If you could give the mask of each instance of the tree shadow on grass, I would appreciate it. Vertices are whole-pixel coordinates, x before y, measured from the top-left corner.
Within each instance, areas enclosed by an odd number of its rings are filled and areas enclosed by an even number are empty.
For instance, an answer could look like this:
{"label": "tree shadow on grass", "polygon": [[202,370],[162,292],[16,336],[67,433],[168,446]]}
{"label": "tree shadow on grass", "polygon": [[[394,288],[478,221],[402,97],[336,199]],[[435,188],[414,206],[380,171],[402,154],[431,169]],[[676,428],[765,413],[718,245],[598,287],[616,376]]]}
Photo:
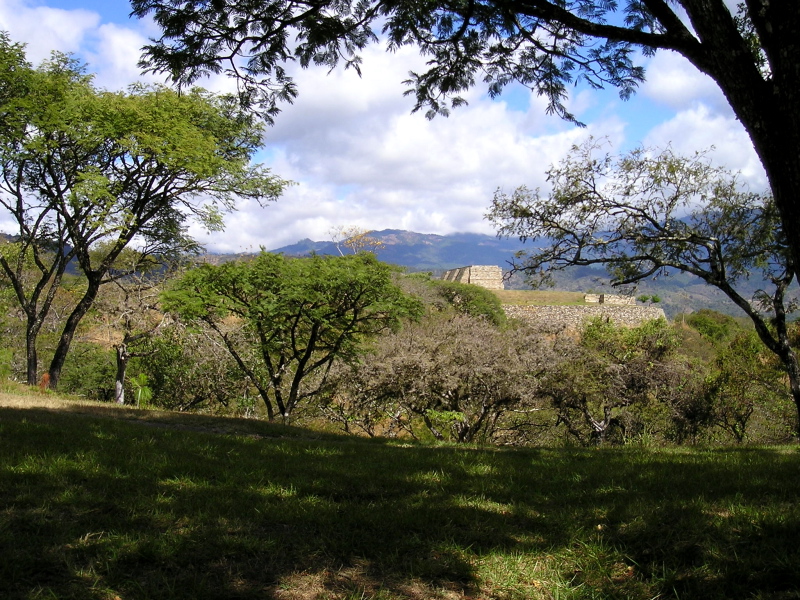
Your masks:
{"label": "tree shadow on grass", "polygon": [[786,597],[791,588],[773,583],[779,576],[799,589],[797,541],[798,453],[752,450],[731,453],[533,450],[510,451],[420,447],[400,448],[356,441],[335,444],[305,439],[215,436],[179,429],[155,429],[134,424],[45,411],[0,409],[0,556],[0,595],[9,599],[51,595],[60,598],[342,598],[525,597],[495,582],[489,585],[481,563],[531,555],[550,565],[550,572],[530,570],[526,578],[549,576],[571,597],[747,597]]}

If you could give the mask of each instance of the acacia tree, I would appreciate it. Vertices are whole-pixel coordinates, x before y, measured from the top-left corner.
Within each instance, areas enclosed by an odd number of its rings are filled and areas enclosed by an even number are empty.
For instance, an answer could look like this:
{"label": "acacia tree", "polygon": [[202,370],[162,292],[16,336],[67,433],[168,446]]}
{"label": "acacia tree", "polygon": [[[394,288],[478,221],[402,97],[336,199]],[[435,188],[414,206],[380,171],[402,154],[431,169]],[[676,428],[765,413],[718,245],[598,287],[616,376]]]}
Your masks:
{"label": "acacia tree", "polygon": [[334,226],[329,232],[332,240],[340,256],[346,253],[356,254],[360,252],[370,252],[376,254],[385,247],[384,242],[369,235],[373,231],[354,226]]}
{"label": "acacia tree", "polygon": [[209,230],[222,228],[221,211],[233,209],[236,197],[252,198],[260,202],[277,198],[286,183],[259,166],[250,166],[251,157],[260,144],[261,129],[253,117],[242,111],[231,97],[217,97],[198,89],[183,94],[161,87],[132,86],[127,92],[112,93],[96,90],[80,64],[60,54],[35,69],[25,61],[22,46],[0,35],[0,65],[13,63],[14,67],[0,70],[2,88],[11,91],[1,97],[0,113],[12,116],[0,134],[0,206],[15,225],[13,249],[0,252],[0,268],[11,283],[27,321],[27,383],[36,383],[38,365],[36,338],[69,263],[74,260],[86,278],[84,292],[65,321],[48,371],[51,387],[56,386],[75,331],[96,298],[102,284],[126,274],[112,268],[123,250],[134,240],[141,256],[165,255],[197,246],[186,233],[190,218],[199,219]]}
{"label": "acacia tree", "polygon": [[673,329],[662,319],[648,322],[633,328],[621,327],[599,318],[585,324],[579,342],[564,341],[558,350],[563,359],[549,371],[540,386],[540,394],[548,399],[557,416],[557,425],[563,424],[571,436],[583,444],[601,444],[611,440],[619,441],[626,436],[633,435],[642,424],[642,411],[648,404],[659,402],[670,408],[682,405],[687,396],[692,397],[697,390],[689,365],[673,355],[679,341]]}
{"label": "acacia tree", "polygon": [[785,389],[784,374],[776,357],[768,352],[753,331],[741,331],[730,339],[720,350],[715,362],[716,373],[709,379],[707,392],[711,400],[717,425],[733,436],[737,443],[742,443],[746,437],[749,424],[754,414],[761,408],[771,404],[773,408],[785,408],[787,404]]}
{"label": "acacia tree", "polygon": [[[614,285],[631,284],[677,270],[692,274],[720,290],[749,316],[763,344],[778,357],[787,374],[793,399],[800,415],[800,370],[787,323],[787,315],[796,307],[786,295],[797,275],[774,199],[745,190],[733,173],[712,166],[701,154],[687,159],[668,150],[655,154],[639,149],[616,158],[608,154],[597,156],[598,144],[592,139],[547,172],[553,189],[548,195],[522,187],[509,194],[497,191],[489,216],[501,233],[542,245],[528,252],[516,268],[524,270],[535,284],[548,281],[551,272],[573,266],[606,265]],[[748,299],[740,289],[748,279],[762,282],[763,287]]]}
{"label": "acacia tree", "polygon": [[421,304],[392,283],[392,267],[380,262],[370,253],[333,257],[286,258],[282,255],[263,252],[255,258],[214,266],[206,264],[187,273],[164,297],[163,307],[185,319],[203,322],[215,332],[241,370],[258,390],[271,421],[277,414],[285,419],[304,400],[317,394],[324,385],[333,362],[355,360],[365,339],[399,326],[402,318],[417,315],[421,309]]}
{"label": "acacia tree", "polygon": [[516,437],[508,431],[519,421],[540,408],[540,383],[549,369],[555,368],[561,358],[552,352],[552,343],[540,332],[534,332],[523,326],[504,330],[493,325],[488,319],[467,314],[432,314],[424,320],[408,325],[398,332],[381,337],[361,362],[339,369],[333,382],[331,395],[325,407],[327,413],[344,424],[347,430],[352,423],[370,435],[398,433],[402,430],[414,435],[413,420],[421,420],[435,438],[460,442],[485,441]]}
{"label": "acacia tree", "polygon": [[268,119],[275,115],[278,101],[292,100],[297,92],[284,64],[295,59],[304,67],[316,63],[331,68],[340,63],[359,70],[359,51],[380,38],[375,30],[380,26],[389,50],[414,44],[427,59],[427,71],[412,73],[407,83],[416,99],[415,109],[426,108],[429,116],[448,113],[449,107],[465,103],[459,94],[482,81],[494,97],[516,82],[549,99],[547,111],[575,121],[565,106],[570,84],[582,80],[591,87],[615,86],[626,99],[645,77],[636,59],[662,49],[677,52],[716,82],[749,135],[765,169],[795,264],[800,263],[800,162],[800,96],[800,8],[795,0],[742,0],[733,10],[731,0],[640,0],[621,3],[614,0],[466,0],[462,2],[407,0],[232,0],[186,2],[182,0],[131,0],[135,16],[151,16],[164,33],[146,48],[142,66],[167,73],[184,85],[208,73],[225,71],[238,80],[243,101],[261,106]]}
{"label": "acacia tree", "polygon": [[[132,248],[126,248],[118,257],[112,268],[113,275],[108,285],[104,285],[95,303],[95,308],[101,314],[108,332],[109,340],[113,339],[116,358],[116,372],[114,386],[114,402],[125,404],[125,386],[128,366],[132,358],[143,358],[153,351],[150,342],[162,327],[169,324],[165,314],[159,309],[159,296],[168,281],[177,276],[177,272],[186,266],[187,256],[176,257],[144,255]],[[101,246],[95,252],[104,253],[106,249]]]}

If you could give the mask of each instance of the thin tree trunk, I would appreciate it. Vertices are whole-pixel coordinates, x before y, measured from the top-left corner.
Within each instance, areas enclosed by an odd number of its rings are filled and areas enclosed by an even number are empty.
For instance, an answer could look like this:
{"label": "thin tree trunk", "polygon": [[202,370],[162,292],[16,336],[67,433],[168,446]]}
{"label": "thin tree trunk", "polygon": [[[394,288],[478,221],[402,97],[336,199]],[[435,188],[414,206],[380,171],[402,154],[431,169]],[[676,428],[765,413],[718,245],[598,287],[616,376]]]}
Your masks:
{"label": "thin tree trunk", "polygon": [[28,386],[33,386],[37,384],[38,374],[38,356],[36,348],[36,341],[38,332],[38,328],[34,328],[29,321],[26,331],[26,378]]}
{"label": "thin tree trunk", "polygon": [[115,382],[115,402],[119,404],[125,404],[125,395],[124,384],[127,366],[130,356],[127,350],[127,345],[123,342],[116,347],[116,364],[117,368]]}
{"label": "thin tree trunk", "polygon": [[83,318],[91,307],[95,300],[100,287],[100,277],[89,277],[89,283],[86,292],[68,318],[65,324],[48,371],[50,376],[50,387],[56,390],[63,367],[72,341],[78,326]]}

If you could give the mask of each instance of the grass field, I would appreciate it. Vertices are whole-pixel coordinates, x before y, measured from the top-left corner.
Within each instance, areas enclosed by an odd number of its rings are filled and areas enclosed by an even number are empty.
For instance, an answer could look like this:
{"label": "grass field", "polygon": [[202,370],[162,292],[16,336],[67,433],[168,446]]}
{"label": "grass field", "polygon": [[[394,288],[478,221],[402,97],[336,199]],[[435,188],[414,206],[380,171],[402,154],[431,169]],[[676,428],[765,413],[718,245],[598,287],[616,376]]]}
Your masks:
{"label": "grass field", "polygon": [[581,305],[585,304],[584,299],[585,294],[581,292],[574,292],[543,290],[493,290],[498,296],[503,304],[524,305]]}
{"label": "grass field", "polygon": [[395,599],[662,598],[800,598],[800,452],[797,447],[702,449],[489,449],[407,445],[342,437],[256,422],[127,410],[101,405],[0,394],[0,598],[162,599],[179,598]]}

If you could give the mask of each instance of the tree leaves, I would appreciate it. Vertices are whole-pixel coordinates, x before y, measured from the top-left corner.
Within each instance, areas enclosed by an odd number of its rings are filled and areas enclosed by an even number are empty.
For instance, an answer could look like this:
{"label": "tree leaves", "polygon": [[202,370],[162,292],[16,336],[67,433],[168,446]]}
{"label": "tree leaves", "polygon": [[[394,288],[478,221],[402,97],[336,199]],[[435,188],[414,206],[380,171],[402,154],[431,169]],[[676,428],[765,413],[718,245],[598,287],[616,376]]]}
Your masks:
{"label": "tree leaves", "polygon": [[259,390],[271,419],[276,407],[279,415],[288,416],[301,401],[317,394],[324,384],[333,361],[353,361],[358,357],[363,343],[379,333],[399,327],[402,319],[417,316],[421,311],[420,303],[402,292],[391,280],[392,267],[379,262],[369,253],[333,257],[287,258],[281,255],[263,252],[255,258],[216,266],[204,265],[186,274],[164,297],[164,306],[185,319],[203,321],[219,336],[242,370]]}

